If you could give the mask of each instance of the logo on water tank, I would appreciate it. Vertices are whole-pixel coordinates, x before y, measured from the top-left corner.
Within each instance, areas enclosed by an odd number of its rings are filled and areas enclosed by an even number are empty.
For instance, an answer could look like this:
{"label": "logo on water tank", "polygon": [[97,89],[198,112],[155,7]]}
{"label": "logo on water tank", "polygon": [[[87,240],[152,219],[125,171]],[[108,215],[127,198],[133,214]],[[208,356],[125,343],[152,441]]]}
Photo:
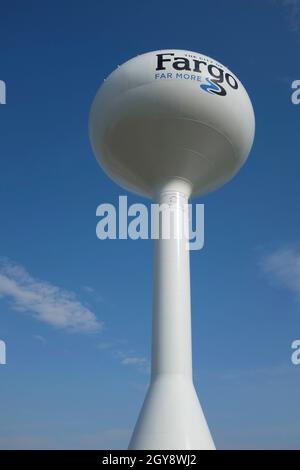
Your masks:
{"label": "logo on water tank", "polygon": [[[200,83],[200,89],[208,93],[221,96],[226,96],[228,87],[236,91],[239,87],[238,82],[234,76],[228,72],[225,71],[221,65],[214,61],[207,58],[202,58],[192,54],[185,54],[185,56],[175,56],[175,53],[161,53],[156,55],[157,59],[156,70],[155,79],[177,79],[192,80]],[[170,65],[174,71],[170,72]]]}

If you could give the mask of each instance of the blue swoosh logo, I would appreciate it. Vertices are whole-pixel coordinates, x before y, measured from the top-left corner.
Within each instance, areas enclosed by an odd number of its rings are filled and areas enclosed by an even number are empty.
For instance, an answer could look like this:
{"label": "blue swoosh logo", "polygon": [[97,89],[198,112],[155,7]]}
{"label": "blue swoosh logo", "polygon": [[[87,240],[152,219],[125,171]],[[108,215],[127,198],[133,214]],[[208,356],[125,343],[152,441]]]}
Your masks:
{"label": "blue swoosh logo", "polygon": [[220,92],[221,90],[221,88],[210,80],[207,76],[206,79],[207,83],[199,85],[201,86],[199,87],[205,91],[210,93],[212,91]]}

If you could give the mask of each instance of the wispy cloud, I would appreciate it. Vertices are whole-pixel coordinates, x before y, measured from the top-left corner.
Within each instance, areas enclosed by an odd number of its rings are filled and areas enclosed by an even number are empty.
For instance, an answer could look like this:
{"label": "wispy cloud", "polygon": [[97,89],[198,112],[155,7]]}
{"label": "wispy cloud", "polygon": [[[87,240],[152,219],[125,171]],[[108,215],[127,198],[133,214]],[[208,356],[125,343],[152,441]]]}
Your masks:
{"label": "wispy cloud", "polygon": [[294,32],[299,32],[300,30],[300,0],[272,0],[274,4],[275,3],[282,6],[284,8],[288,22],[289,26],[289,29]]}
{"label": "wispy cloud", "polygon": [[121,365],[126,366],[133,366],[137,368],[141,372],[149,374],[150,369],[150,365],[148,359],[135,353],[133,350],[127,351],[122,346],[125,341],[119,341],[115,340],[117,341],[101,342],[97,344],[97,348],[99,349],[108,351],[114,358],[118,360]]}
{"label": "wispy cloud", "polygon": [[290,28],[291,30],[296,32],[300,31],[300,0],[284,0],[283,3],[286,8],[287,8],[288,12],[288,17]]}
{"label": "wispy cloud", "polygon": [[93,287],[89,286],[85,285],[87,286],[82,286],[82,289],[86,292],[90,294],[92,294],[96,291],[95,290]]}
{"label": "wispy cloud", "polygon": [[122,351],[115,351],[115,357],[119,359],[121,364],[125,366],[134,366],[138,367],[141,371],[149,373],[149,365],[148,360],[144,357],[135,355],[131,353],[126,353]]}
{"label": "wispy cloud", "polygon": [[96,347],[98,348],[96,349],[104,350],[108,350],[112,348],[113,348],[114,344],[113,342],[109,341],[103,341],[99,343],[98,343]]}
{"label": "wispy cloud", "polygon": [[[98,321],[94,313],[80,302],[74,292],[67,291],[48,282],[33,278],[23,267],[5,258],[0,258],[0,297],[4,298],[9,300],[12,308],[16,311],[27,313],[32,315],[37,319],[53,326],[69,330],[86,332],[93,331],[97,331],[103,329],[103,324]],[[97,344],[97,348],[108,351],[123,366],[132,366],[137,368],[140,372],[149,373],[149,362],[145,357],[137,355],[133,350],[128,351],[124,341],[112,340],[107,341],[102,341]],[[34,339],[43,343],[47,342],[42,335],[34,335]],[[89,293],[94,293],[94,288],[83,289]]]}
{"label": "wispy cloud", "polygon": [[86,450],[101,449],[122,449],[127,447],[132,430],[127,428],[114,428],[100,431],[93,434],[86,434],[80,433],[80,427],[78,432],[73,433],[56,431],[55,435],[50,433],[45,434],[41,433],[29,434],[0,434],[0,449],[3,450],[47,450],[82,449]]}
{"label": "wispy cloud", "polygon": [[37,319],[53,326],[75,331],[96,331],[102,329],[102,324],[97,319],[94,313],[82,304],[77,298],[75,293],[63,289],[48,282],[33,278],[23,267],[10,261],[11,260],[0,258],[0,296],[9,299],[14,310],[31,314]]}
{"label": "wispy cloud", "polygon": [[87,285],[85,285],[81,287],[82,291],[83,291],[93,300],[97,302],[106,303],[104,300],[104,299],[97,291],[94,287]]}
{"label": "wispy cloud", "polygon": [[294,379],[294,366],[290,363],[272,364],[260,367],[251,368],[235,369],[230,369],[219,371],[214,371],[209,374],[213,377],[225,381],[232,382],[251,381],[255,383],[257,381],[264,381],[269,382],[273,380],[283,380]]}
{"label": "wispy cloud", "polygon": [[33,338],[38,341],[44,344],[47,342],[45,338],[46,337],[44,337],[40,335],[36,334],[37,335],[33,335]]}
{"label": "wispy cloud", "polygon": [[260,264],[263,270],[269,277],[271,281],[274,281],[294,293],[298,301],[300,302],[300,249],[287,247],[279,249],[263,257]]}

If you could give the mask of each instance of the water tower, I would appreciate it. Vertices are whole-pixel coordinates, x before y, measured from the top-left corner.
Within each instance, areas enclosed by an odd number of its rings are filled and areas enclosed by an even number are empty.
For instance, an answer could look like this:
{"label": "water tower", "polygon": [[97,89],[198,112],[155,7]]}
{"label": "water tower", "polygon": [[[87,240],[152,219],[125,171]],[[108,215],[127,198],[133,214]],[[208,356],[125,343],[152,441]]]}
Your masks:
{"label": "water tower", "polygon": [[161,236],[155,242],[153,321],[152,330],[152,364],[150,385],[129,446],[130,449],[215,449],[214,444],[195,390],[192,377],[192,365],[189,252],[186,248],[186,236],[182,236],[182,224],[187,221],[181,216],[189,198],[216,189],[233,177],[246,160],[253,142],[255,125],[253,109],[247,93],[240,81],[228,68],[203,54],[182,50],[167,49],[143,54],[128,61],[119,67],[104,81],[94,100],[90,115],[90,138],[94,152],[101,166],[113,180],[128,190],[153,199],[166,207],[171,207],[175,218],[175,235],[167,239]]}

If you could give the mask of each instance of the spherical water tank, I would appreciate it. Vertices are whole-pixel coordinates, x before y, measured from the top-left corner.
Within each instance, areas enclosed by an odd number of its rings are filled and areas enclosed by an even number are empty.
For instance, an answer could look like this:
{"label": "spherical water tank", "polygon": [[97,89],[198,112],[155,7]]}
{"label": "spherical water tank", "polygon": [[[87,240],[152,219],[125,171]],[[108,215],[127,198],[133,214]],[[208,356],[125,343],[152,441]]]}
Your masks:
{"label": "spherical water tank", "polygon": [[113,71],[101,86],[93,102],[90,117],[90,136],[93,148],[99,162],[110,177],[125,188],[151,198],[156,187],[173,178],[183,178],[192,185],[192,195],[200,194],[210,191],[223,184],[233,176],[245,161],[251,148],[254,136],[255,120],[252,106],[246,90],[236,76],[229,70],[218,62],[202,54],[189,51],[169,49],[142,54],[128,61]]}

